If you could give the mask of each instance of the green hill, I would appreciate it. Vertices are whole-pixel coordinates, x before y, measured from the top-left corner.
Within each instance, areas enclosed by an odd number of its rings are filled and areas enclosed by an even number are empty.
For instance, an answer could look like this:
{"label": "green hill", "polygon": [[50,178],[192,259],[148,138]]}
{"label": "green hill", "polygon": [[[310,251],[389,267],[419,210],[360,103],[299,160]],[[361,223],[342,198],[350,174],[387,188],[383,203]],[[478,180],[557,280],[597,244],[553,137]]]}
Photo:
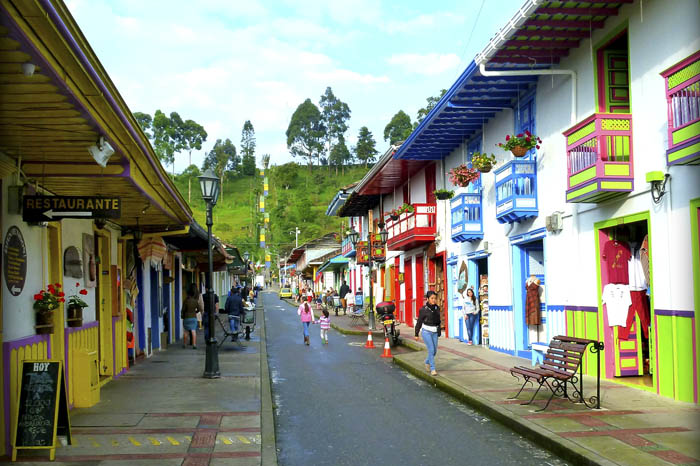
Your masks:
{"label": "green hill", "polygon": [[[299,244],[331,232],[340,232],[345,222],[337,217],[328,217],[324,214],[330,202],[339,189],[361,179],[369,169],[362,166],[344,167],[344,173],[328,167],[315,167],[310,171],[308,166],[300,166],[293,162],[283,165],[270,167],[266,172],[269,182],[269,191],[265,201],[265,212],[270,214],[270,227],[266,232],[266,247],[270,253],[285,255],[294,247],[295,239],[294,231],[296,226],[300,229]],[[259,227],[264,224],[264,214],[258,211],[258,201],[263,189],[263,179],[259,176],[241,176],[226,179],[218,202],[213,211],[213,233],[225,242],[232,244],[244,251],[250,251],[256,260],[264,261],[264,253],[259,246]],[[204,227],[206,218],[206,207],[201,197],[198,179],[192,178],[191,205],[196,221]],[[184,198],[188,199],[188,179],[186,175],[179,175],[173,180]]]}

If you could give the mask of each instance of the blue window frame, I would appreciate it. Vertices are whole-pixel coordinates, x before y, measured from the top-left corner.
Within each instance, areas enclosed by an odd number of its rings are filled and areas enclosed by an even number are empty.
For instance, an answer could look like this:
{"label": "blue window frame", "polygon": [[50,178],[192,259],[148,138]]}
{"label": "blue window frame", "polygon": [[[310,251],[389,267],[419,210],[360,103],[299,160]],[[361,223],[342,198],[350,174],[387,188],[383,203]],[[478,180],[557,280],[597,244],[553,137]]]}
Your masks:
{"label": "blue window frame", "polygon": [[[532,134],[536,134],[535,119],[535,96],[534,92],[530,92],[519,102],[518,110],[514,113],[516,120],[515,122],[516,134],[525,132],[526,130],[531,132]],[[535,158],[536,153],[535,149],[531,149],[526,156],[521,159],[532,160]]]}
{"label": "blue window frame", "polygon": [[[481,152],[482,148],[482,137],[480,134],[467,144],[467,166],[472,169],[472,162],[471,162],[473,154],[477,152]],[[470,183],[467,189],[467,193],[475,193],[481,191],[482,183],[481,176],[474,182]]]}

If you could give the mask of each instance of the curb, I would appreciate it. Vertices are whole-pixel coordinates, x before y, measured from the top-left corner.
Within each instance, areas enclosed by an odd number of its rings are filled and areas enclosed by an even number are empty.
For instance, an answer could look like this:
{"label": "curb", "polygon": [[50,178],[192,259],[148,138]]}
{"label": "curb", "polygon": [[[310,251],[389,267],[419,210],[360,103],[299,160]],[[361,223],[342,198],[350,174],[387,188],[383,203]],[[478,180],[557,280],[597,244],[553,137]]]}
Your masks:
{"label": "curb", "polygon": [[[518,417],[514,417],[511,412],[495,404],[483,397],[467,390],[463,387],[443,378],[432,376],[425,371],[401,359],[401,354],[392,358],[393,362],[411,374],[427,382],[446,393],[511,429],[517,433],[556,454],[562,458],[575,464],[597,466],[613,466],[617,464],[567,439],[559,437],[555,434],[528,420]],[[426,349],[411,341],[401,338],[399,344],[418,351]]]}
{"label": "curb", "polygon": [[260,330],[260,370],[261,392],[261,408],[260,412],[261,432],[261,465],[266,466],[276,466],[278,463],[276,451],[276,443],[272,395],[271,390],[271,379],[267,356],[264,306],[260,308],[262,316]]}
{"label": "curb", "polygon": [[[367,335],[369,330],[366,331],[354,330],[341,327],[335,324],[331,323],[331,327],[337,331],[342,334],[349,335]],[[373,338],[377,336],[383,337],[383,330],[379,331],[375,329],[376,330],[372,331]]]}

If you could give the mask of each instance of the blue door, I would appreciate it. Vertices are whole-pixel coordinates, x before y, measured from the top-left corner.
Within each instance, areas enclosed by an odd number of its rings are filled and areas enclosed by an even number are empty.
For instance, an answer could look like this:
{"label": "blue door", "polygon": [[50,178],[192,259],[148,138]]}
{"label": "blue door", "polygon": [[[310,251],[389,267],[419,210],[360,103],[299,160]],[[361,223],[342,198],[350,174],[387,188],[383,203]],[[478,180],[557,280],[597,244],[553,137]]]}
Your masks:
{"label": "blue door", "polygon": [[159,322],[161,314],[158,271],[152,267],[149,266],[150,276],[150,304],[151,326],[151,339],[152,349],[160,348],[160,326]]}
{"label": "blue door", "polygon": [[[521,282],[523,292],[522,296],[523,304],[523,309],[526,309],[526,303],[525,282],[533,274],[540,282],[540,288],[542,292],[546,284],[545,277],[543,241],[539,240],[522,247],[524,276]],[[524,343],[526,348],[529,348],[533,342],[542,341],[545,335],[545,313],[546,305],[543,292],[540,293],[540,307],[541,325],[527,325],[523,319],[524,331]],[[526,317],[526,311],[523,316]]]}

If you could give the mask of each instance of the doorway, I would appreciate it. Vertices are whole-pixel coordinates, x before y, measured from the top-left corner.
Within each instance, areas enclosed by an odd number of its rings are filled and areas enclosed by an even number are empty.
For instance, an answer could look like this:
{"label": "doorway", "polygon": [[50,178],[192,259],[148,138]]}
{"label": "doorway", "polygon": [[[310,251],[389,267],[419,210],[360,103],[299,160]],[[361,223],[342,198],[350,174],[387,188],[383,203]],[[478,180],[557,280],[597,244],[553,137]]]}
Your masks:
{"label": "doorway", "polygon": [[[437,304],[441,310],[442,313],[441,318],[444,334],[448,335],[449,330],[448,311],[446,304],[445,283],[445,278],[443,260],[444,253],[440,253],[430,259],[429,266],[428,289],[437,292]],[[421,296],[421,300],[425,297]]]}
{"label": "doorway", "polygon": [[113,335],[112,312],[112,287],[110,266],[111,262],[110,235],[105,231],[96,231],[94,236],[95,242],[96,257],[99,262],[96,266],[97,270],[97,288],[96,298],[97,318],[99,322],[99,344],[100,374],[101,378],[107,378],[113,375]]}
{"label": "doorway", "polygon": [[404,274],[405,296],[404,306],[405,322],[408,326],[413,327],[414,318],[413,299],[412,267],[412,258],[408,258],[404,260]]}
{"label": "doorway", "polygon": [[470,259],[468,269],[468,286],[474,290],[477,300],[479,311],[479,317],[475,325],[474,332],[475,332],[477,344],[488,345],[488,338],[489,334],[488,329],[488,260],[485,254],[480,257]]}
{"label": "doorway", "polygon": [[653,333],[651,314],[653,295],[650,261],[651,253],[651,242],[649,236],[648,220],[633,216],[618,223],[598,229],[598,257],[599,265],[603,334],[606,347],[605,356],[607,377],[624,378],[625,382],[649,388],[654,387],[652,354],[650,337]]}
{"label": "doorway", "polygon": [[[49,223],[47,230],[48,272],[48,283],[58,283],[63,284],[62,243],[60,223]],[[63,361],[65,370],[64,338],[65,340],[64,323],[65,306],[63,304],[53,312],[53,325],[54,331],[51,344],[52,352],[52,358]]]}

